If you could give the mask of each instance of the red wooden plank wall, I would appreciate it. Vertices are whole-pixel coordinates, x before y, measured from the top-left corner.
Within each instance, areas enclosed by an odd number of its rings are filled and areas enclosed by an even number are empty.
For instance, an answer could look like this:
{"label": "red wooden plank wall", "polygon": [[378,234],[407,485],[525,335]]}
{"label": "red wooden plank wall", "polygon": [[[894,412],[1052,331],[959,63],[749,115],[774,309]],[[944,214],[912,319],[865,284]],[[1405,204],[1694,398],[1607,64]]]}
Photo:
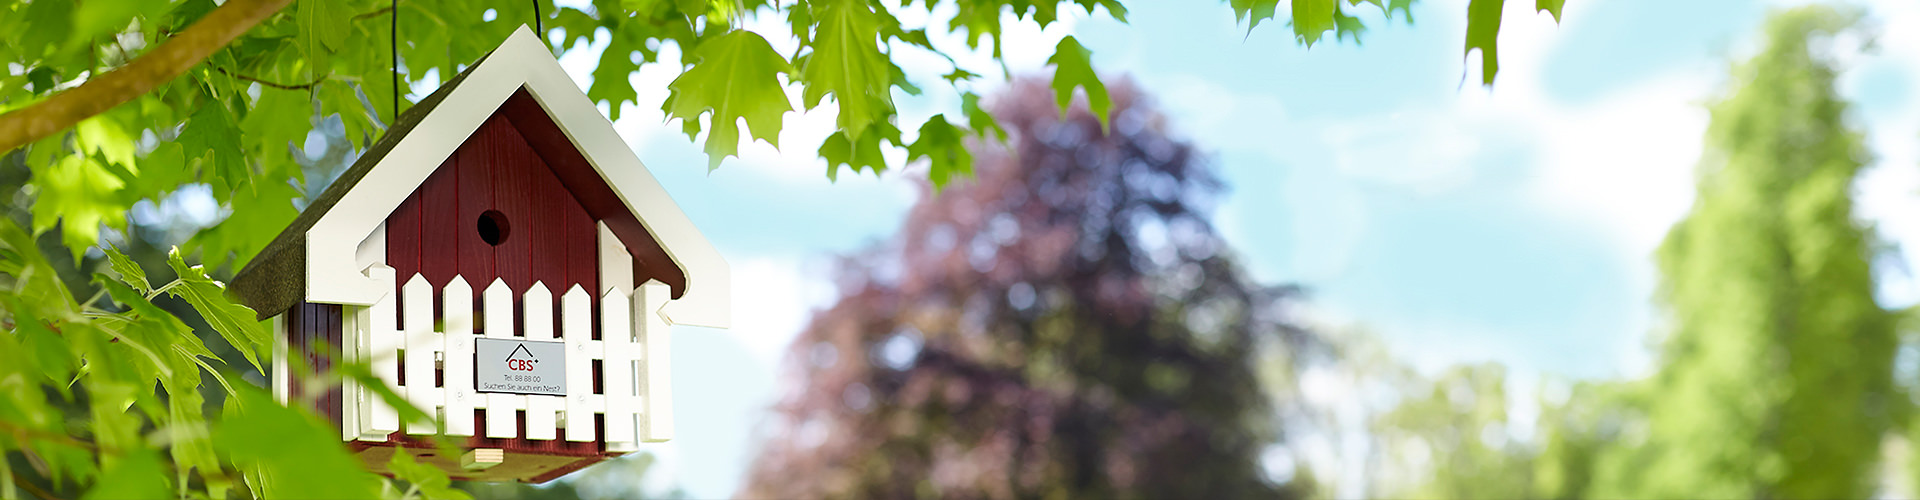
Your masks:
{"label": "red wooden plank wall", "polygon": [[341,355],[341,306],[333,304],[317,304],[301,302],[287,310],[284,317],[289,353],[297,357],[289,360],[289,394],[291,402],[312,398],[315,413],[338,425],[342,422],[342,394],[339,386],[312,387],[302,382],[315,374],[326,373],[334,367],[334,359]]}
{"label": "red wooden plank wall", "polygon": [[[560,297],[576,284],[598,296],[598,232],[593,218],[502,113],[497,113],[484,124],[387,219],[387,265],[394,267],[401,286],[417,272],[439,289],[459,274],[474,288],[476,310],[482,306],[481,293],[498,277],[513,289],[516,301],[537,281],[544,283],[554,295],[556,313]],[[596,456],[604,450],[601,443],[472,437],[467,446],[567,456]],[[506,220],[505,237],[495,245],[484,240],[478,228],[482,215],[490,211],[498,211]],[[475,412],[476,429],[484,427],[484,409]],[[442,304],[436,304],[436,318],[444,314]],[[476,315],[476,334],[485,325]],[[515,335],[524,335],[524,325],[516,325]],[[522,413],[519,425],[524,435],[525,417]],[[559,333],[557,313],[554,333]]]}
{"label": "red wooden plank wall", "polygon": [[[507,120],[496,113],[401,205],[387,220],[387,265],[394,267],[401,286],[416,273],[421,273],[438,289],[459,274],[473,287],[476,300],[495,277],[504,280],[517,297],[537,281],[544,282],[557,299],[575,284],[591,292],[598,292],[597,224]],[[479,218],[490,210],[503,214],[507,233],[497,246],[483,240],[478,229]]]}

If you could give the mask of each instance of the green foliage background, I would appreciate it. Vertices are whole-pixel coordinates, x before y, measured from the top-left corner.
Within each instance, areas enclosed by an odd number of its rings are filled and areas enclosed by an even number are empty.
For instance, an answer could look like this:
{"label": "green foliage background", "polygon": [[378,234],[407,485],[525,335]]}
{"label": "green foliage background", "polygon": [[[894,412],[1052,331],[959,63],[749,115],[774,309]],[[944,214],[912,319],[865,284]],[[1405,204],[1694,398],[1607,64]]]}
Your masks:
{"label": "green foliage background", "polygon": [[[1494,451],[1470,435],[1490,423],[1501,426],[1501,410],[1461,402],[1499,396],[1501,373],[1466,367],[1444,375],[1433,386],[1450,394],[1423,397],[1415,383],[1408,399],[1374,425],[1382,435],[1413,438],[1444,453],[1403,489],[1410,498],[1863,498],[1885,494],[1882,443],[1909,424],[1911,380],[1895,380],[1895,353],[1901,347],[1900,314],[1876,304],[1872,258],[1878,246],[1872,228],[1855,217],[1852,196],[1855,179],[1870,158],[1836,88],[1836,36],[1863,34],[1858,11],[1814,5],[1776,12],[1767,20],[1759,52],[1731,68],[1730,89],[1712,104],[1692,213],[1671,229],[1657,256],[1662,279],[1658,296],[1669,321],[1652,339],[1660,346],[1656,372],[1642,380],[1580,382],[1558,398],[1541,397],[1537,437],[1528,444]],[[1402,458],[1408,449],[1388,443],[1389,454]]]}

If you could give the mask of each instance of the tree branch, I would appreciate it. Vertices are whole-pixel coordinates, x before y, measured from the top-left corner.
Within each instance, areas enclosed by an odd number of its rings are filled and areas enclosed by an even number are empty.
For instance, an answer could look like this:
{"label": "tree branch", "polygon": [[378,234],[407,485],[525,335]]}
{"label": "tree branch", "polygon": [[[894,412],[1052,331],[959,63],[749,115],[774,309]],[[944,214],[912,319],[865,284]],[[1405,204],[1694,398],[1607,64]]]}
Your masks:
{"label": "tree branch", "polygon": [[61,500],[60,498],[30,482],[18,475],[14,475],[13,480],[14,484],[31,494],[44,500]]}
{"label": "tree branch", "polygon": [[126,65],[30,106],[0,115],[0,152],[10,151],[67,129],[85,119],[99,114],[147,93],[179,76],[269,16],[290,4],[293,0],[229,0],[174,37]]}
{"label": "tree branch", "polygon": [[360,21],[366,19],[377,17],[395,10],[392,5],[368,12],[356,15],[351,18],[352,21]]}
{"label": "tree branch", "polygon": [[288,90],[308,90],[318,85],[326,80],[327,76],[322,76],[309,83],[301,84],[284,84],[270,81],[230,71],[224,68],[214,67],[213,69],[217,72],[230,77],[242,80],[258,83],[265,86]]}
{"label": "tree branch", "polygon": [[30,438],[34,438],[53,442],[59,444],[96,451],[100,450],[95,444],[79,440],[64,434],[46,432],[20,426],[4,421],[0,421],[0,429],[12,434],[16,440],[23,443]]}

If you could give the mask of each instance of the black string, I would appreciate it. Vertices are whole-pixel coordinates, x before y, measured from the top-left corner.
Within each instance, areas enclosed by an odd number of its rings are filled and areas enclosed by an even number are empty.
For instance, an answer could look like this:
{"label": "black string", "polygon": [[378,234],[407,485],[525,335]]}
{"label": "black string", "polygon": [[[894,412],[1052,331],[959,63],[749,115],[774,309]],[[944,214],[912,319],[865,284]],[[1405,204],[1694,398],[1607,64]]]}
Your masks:
{"label": "black string", "polygon": [[393,97],[392,97],[393,121],[388,123],[390,127],[398,118],[401,97],[400,82],[400,75],[398,71],[397,53],[398,31],[398,15],[397,4],[399,0],[392,0],[390,16],[390,43],[391,53]]}
{"label": "black string", "polygon": [[539,0],[532,0],[535,17],[536,28],[536,32],[540,34],[543,42],[545,41],[544,29],[542,25],[543,20],[543,16],[541,12]]}

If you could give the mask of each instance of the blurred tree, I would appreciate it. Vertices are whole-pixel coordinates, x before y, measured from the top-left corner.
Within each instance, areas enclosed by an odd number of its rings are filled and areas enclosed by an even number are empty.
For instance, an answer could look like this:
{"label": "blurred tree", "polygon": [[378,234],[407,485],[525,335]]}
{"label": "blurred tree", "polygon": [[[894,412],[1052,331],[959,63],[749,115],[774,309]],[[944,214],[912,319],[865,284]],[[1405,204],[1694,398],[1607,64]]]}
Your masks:
{"label": "blurred tree", "polygon": [[1644,405],[1636,384],[1610,381],[1586,381],[1572,384],[1560,395],[1543,394],[1540,400],[1541,410],[1537,420],[1538,434],[1531,472],[1530,498],[1563,500],[1585,497],[1593,485],[1596,463],[1602,453],[1623,437],[1631,426],[1643,423],[1638,418]]}
{"label": "blurred tree", "polygon": [[1221,186],[1187,144],[1170,139],[1163,119],[1130,84],[1117,85],[1111,131],[1081,106],[1063,115],[1043,81],[1020,81],[999,97],[994,113],[1012,136],[1009,149],[980,147],[977,178],[927,195],[913,208],[898,240],[844,262],[839,303],[816,315],[788,352],[797,385],[781,407],[776,433],[755,463],[743,496],[754,498],[1285,498],[1301,493],[1269,481],[1258,457],[1278,432],[1252,363],[1261,346],[1275,341],[1306,348],[1313,340],[1285,319],[1281,304],[1292,288],[1260,286],[1243,276],[1205,216]]}
{"label": "blurred tree", "polygon": [[1528,498],[1531,489],[1530,450],[1520,444],[1508,425],[1505,369],[1497,363],[1452,367],[1431,381],[1416,381],[1399,389],[1402,393],[1399,405],[1374,421],[1374,445],[1384,448],[1382,469],[1373,472],[1427,478],[1408,485],[1381,484],[1374,493],[1387,498]]}
{"label": "blurred tree", "polygon": [[1824,7],[1804,7],[1775,13],[1767,23],[1763,51],[1734,69],[1732,93],[1713,105],[1695,205],[1688,217],[1673,228],[1658,254],[1663,280],[1660,296],[1671,314],[1671,334],[1665,339],[1658,373],[1645,384],[1645,425],[1628,429],[1616,448],[1603,452],[1590,495],[1613,498],[1862,498],[1874,494],[1874,471],[1880,443],[1896,412],[1891,373],[1895,339],[1893,317],[1874,301],[1869,229],[1853,217],[1850,189],[1866,157],[1859,134],[1845,126],[1846,105],[1836,96],[1833,55],[1821,50],[1856,23],[1857,14]]}

